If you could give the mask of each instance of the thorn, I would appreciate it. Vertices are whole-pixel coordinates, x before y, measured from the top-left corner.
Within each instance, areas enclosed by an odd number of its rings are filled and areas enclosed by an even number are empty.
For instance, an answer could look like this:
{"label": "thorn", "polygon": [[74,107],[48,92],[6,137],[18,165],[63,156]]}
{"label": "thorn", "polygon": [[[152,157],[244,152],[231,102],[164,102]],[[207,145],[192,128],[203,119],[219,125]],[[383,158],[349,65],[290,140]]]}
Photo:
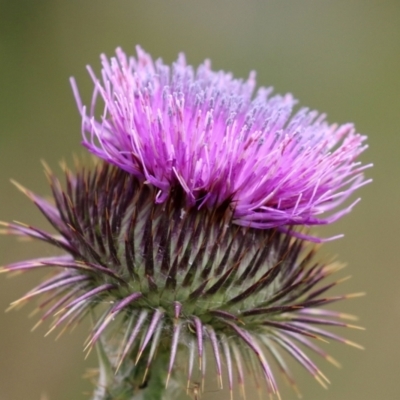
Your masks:
{"label": "thorn", "polygon": [[348,328],[360,330],[366,330],[366,328],[361,326],[349,324],[346,324],[347,329]]}
{"label": "thorn", "polygon": [[47,163],[44,159],[41,159],[40,161],[42,165],[45,170],[46,173],[51,174],[52,174],[52,171]]}
{"label": "thorn", "polygon": [[55,340],[56,341],[64,334],[68,327],[68,325],[66,325],[59,333],[56,337]]}
{"label": "thorn", "polygon": [[18,310],[22,308],[25,304],[26,303],[20,303],[16,304],[10,304],[10,305],[6,310],[5,312],[8,312],[14,309],[14,308]]}
{"label": "thorn", "polygon": [[146,365],[146,367],[143,377],[142,381],[142,385],[145,383],[147,375],[148,375],[148,373],[150,365]]}
{"label": "thorn", "polygon": [[11,306],[17,306],[24,302],[28,301],[31,297],[33,297],[37,294],[39,294],[36,292],[31,292],[33,293],[29,293],[17,300],[13,301],[10,305]]}
{"label": "thorn", "polygon": [[57,328],[57,323],[58,322],[54,323],[54,325],[48,330],[44,336],[45,337],[46,337]]}
{"label": "thorn", "polygon": [[361,297],[362,297],[366,295],[366,292],[357,292],[359,293],[354,293],[346,295],[343,297],[346,299]]}
{"label": "thorn", "polygon": [[328,355],[324,358],[333,365],[338,368],[342,368],[341,364],[335,359],[332,357]]}
{"label": "thorn", "polygon": [[190,395],[189,394],[190,381],[188,378],[186,388],[186,395]]}
{"label": "thorn", "polygon": [[55,312],[53,315],[56,316],[60,315],[63,311],[64,312],[67,307],[67,306],[64,307]]}
{"label": "thorn", "polygon": [[11,303],[9,307],[5,310],[6,313],[18,307],[19,306],[21,306],[21,303],[19,303],[17,304],[16,302],[12,302],[14,303]]}
{"label": "thorn", "polygon": [[31,199],[32,199],[32,193],[26,188],[16,181],[12,179],[10,179],[10,182],[20,191],[25,195]]}
{"label": "thorn", "polygon": [[351,279],[352,276],[350,275],[348,276],[347,276],[336,281],[336,283],[337,285],[342,283],[350,279]]}
{"label": "thorn", "polygon": [[72,333],[78,326],[80,321],[79,320],[75,322],[73,326],[69,329],[69,333]]}
{"label": "thorn", "polygon": [[321,372],[323,371],[318,370],[318,374],[323,378],[325,382],[329,384],[331,383],[329,379]]}
{"label": "thorn", "polygon": [[166,380],[165,389],[169,388],[168,387],[169,382],[171,374],[171,373],[169,370],[167,376]]}
{"label": "thorn", "polygon": [[314,339],[315,337],[315,339],[323,342],[329,344],[330,342],[322,337],[318,335],[315,335]]}
{"label": "thorn", "polygon": [[134,362],[135,367],[138,363],[142,355],[145,348],[141,349],[140,349]]}
{"label": "thorn", "polygon": [[348,345],[356,348],[361,350],[365,350],[365,347],[362,346],[354,342],[348,340],[344,340],[344,343]]}
{"label": "thorn", "polygon": [[327,390],[328,388],[328,387],[324,381],[317,375],[314,376],[314,377],[317,381],[323,388]]}
{"label": "thorn", "polygon": [[[219,388],[221,391],[223,388],[223,381],[221,373],[219,373],[218,372],[217,377]],[[243,391],[244,389],[244,384],[243,386]],[[243,397],[245,398],[245,394]]]}
{"label": "thorn", "polygon": [[324,272],[329,275],[337,272],[341,270],[347,266],[347,264],[339,262],[332,262],[332,263],[325,266],[324,268]]}
{"label": "thorn", "polygon": [[31,332],[35,331],[38,327],[42,324],[43,320],[39,320],[31,329]]}
{"label": "thorn", "polygon": [[90,347],[86,353],[84,359],[85,360],[88,358],[93,348],[94,347]]}
{"label": "thorn", "polygon": [[89,334],[85,340],[84,340],[83,344],[85,347],[90,340],[91,340],[92,334]]}
{"label": "thorn", "polygon": [[125,358],[120,357],[116,368],[115,371],[115,375],[117,374],[121,366],[124,359]]}
{"label": "thorn", "polygon": [[[90,348],[92,348],[93,342],[92,337],[84,347],[83,351],[85,352],[86,351]],[[86,360],[87,355],[85,358]]]}
{"label": "thorn", "polygon": [[244,384],[242,381],[240,384],[240,389],[241,395],[244,400],[246,400],[246,396]]}
{"label": "thorn", "polygon": [[59,161],[59,165],[61,169],[64,173],[69,173],[70,171],[65,160],[66,159],[63,159]]}
{"label": "thorn", "polygon": [[299,399],[302,399],[303,397],[299,389],[295,383],[292,383],[292,387],[296,394]]}
{"label": "thorn", "polygon": [[34,309],[28,316],[28,318],[31,318],[37,314],[41,309],[42,308],[38,307]]}
{"label": "thorn", "polygon": [[339,313],[338,316],[338,318],[345,319],[349,320],[356,321],[359,319],[357,316],[351,314],[343,313]]}
{"label": "thorn", "polygon": [[30,227],[29,225],[24,223],[17,220],[13,220],[13,224],[14,223],[26,228],[30,228]]}

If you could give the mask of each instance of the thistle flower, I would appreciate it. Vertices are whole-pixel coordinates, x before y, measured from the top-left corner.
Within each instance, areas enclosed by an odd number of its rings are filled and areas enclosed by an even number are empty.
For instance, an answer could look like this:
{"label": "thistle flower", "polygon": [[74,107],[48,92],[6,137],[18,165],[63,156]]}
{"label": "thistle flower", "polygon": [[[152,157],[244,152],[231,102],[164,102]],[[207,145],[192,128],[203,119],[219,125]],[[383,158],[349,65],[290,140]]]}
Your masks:
{"label": "thistle flower", "polygon": [[[343,209],[336,210],[356,189],[369,182],[364,179],[362,171],[371,165],[362,165],[355,159],[368,147],[362,144],[366,137],[356,133],[352,124],[338,125],[325,123],[325,115],[303,108],[294,113],[295,100],[291,94],[271,96],[272,89],[261,87],[254,97],[255,73],[251,73],[247,81],[234,79],[230,73],[212,71],[207,60],[196,71],[186,63],[183,53],[171,68],[159,60],[155,62],[138,46],[138,58],[128,58],[119,48],[111,61],[102,55],[102,81],[87,67],[95,85],[89,115],[82,104],[74,79],[72,83],[78,106],[82,116],[83,144],[95,155],[119,167],[158,189],[156,200],[159,204],[166,200],[175,186],[182,187],[186,206],[212,209],[228,202],[234,216],[232,222],[239,225],[265,229],[278,227],[282,231],[293,225],[315,225],[331,223],[350,211],[358,201]],[[104,111],[100,118],[96,118],[95,110],[99,105],[99,94],[104,104]]]}
{"label": "thistle flower", "polygon": [[[273,369],[277,367],[297,392],[295,381],[285,359],[285,352],[299,363],[324,387],[330,382],[307,353],[312,353],[334,364],[338,364],[317,342],[332,340],[359,347],[325,327],[357,327],[346,322],[353,316],[321,307],[359,294],[326,297],[326,292],[341,281],[330,281],[329,276],[342,267],[339,263],[322,261],[316,255],[317,245],[304,239],[322,240],[309,234],[304,226],[333,222],[352,208],[337,209],[355,190],[370,181],[364,179],[363,172],[369,165],[362,165],[355,159],[365,148],[364,137],[356,133],[351,125],[328,125],[321,114],[303,109],[291,116],[295,102],[291,95],[270,97],[271,90],[261,88],[253,100],[254,74],[244,83],[223,72],[213,73],[206,61],[195,74],[181,56],[171,70],[160,61],[154,63],[139,47],[138,60],[128,59],[119,49],[111,63],[103,56],[103,87],[89,69],[96,85],[89,117],[82,105],[74,80],[73,87],[83,119],[84,145],[99,158],[90,169],[77,164],[74,172],[65,167],[65,185],[46,167],[53,198],[49,201],[16,184],[35,204],[57,232],[51,233],[25,224],[3,223],[5,232],[43,241],[63,251],[61,255],[18,262],[1,268],[5,272],[50,268],[54,273],[11,306],[17,306],[39,296],[42,315],[37,325],[54,316],[50,330],[72,328],[90,313],[93,319],[93,328],[85,347],[89,351],[96,345],[100,362],[100,374],[93,400],[175,399],[183,375],[188,389],[193,386],[195,399],[203,389],[206,366],[215,368],[219,388],[227,384],[233,398],[234,375],[244,397],[245,374],[251,376],[258,388],[278,400],[280,396]],[[95,117],[98,93],[104,99],[105,108],[100,123]]]}

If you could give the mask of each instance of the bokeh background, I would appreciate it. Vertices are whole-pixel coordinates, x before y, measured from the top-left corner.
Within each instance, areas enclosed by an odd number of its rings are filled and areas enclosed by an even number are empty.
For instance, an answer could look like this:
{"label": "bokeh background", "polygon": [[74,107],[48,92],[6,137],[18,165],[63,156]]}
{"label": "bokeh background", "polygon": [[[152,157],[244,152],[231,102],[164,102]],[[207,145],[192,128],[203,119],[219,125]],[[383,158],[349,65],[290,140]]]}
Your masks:
{"label": "bokeh background", "polygon": [[[0,220],[16,219],[45,227],[42,218],[32,205],[9,182],[10,177],[44,196],[50,193],[39,160],[44,159],[56,170],[60,159],[71,160],[71,153],[84,153],[80,146],[80,122],[68,81],[70,75],[76,76],[85,100],[90,98],[91,84],[85,69],[86,63],[98,67],[98,55],[103,52],[110,56],[118,45],[133,54],[135,44],[140,44],[154,56],[171,63],[180,51],[184,51],[190,63],[196,65],[206,58],[211,58],[215,69],[231,70],[237,77],[247,77],[249,70],[257,69],[259,85],[273,85],[278,93],[292,92],[302,104],[326,112],[330,121],[355,122],[359,131],[369,136],[370,149],[363,155],[363,162],[373,162],[376,166],[366,173],[375,181],[361,191],[363,200],[352,213],[334,226],[320,229],[320,234],[327,236],[345,231],[346,237],[322,247],[327,254],[336,254],[349,265],[341,276],[349,274],[353,277],[340,288],[342,292],[366,291],[368,296],[340,304],[341,310],[360,315],[360,323],[368,330],[345,332],[348,337],[365,345],[366,352],[330,343],[329,349],[344,365],[340,371],[320,361],[321,368],[333,381],[327,392],[298,368],[297,377],[305,399],[334,400],[395,400],[400,398],[400,351],[399,338],[400,318],[399,267],[400,211],[400,127],[400,1],[362,0],[345,1],[189,0],[110,0],[84,1],[0,0]],[[95,358],[83,361],[82,344],[89,326],[84,325],[54,342],[55,335],[44,338],[45,326],[31,333],[34,320],[27,318],[32,308],[27,307],[19,312],[0,313],[0,400],[85,400],[92,385],[81,378],[87,368],[95,367]],[[53,252],[37,244],[24,244],[8,237],[0,237],[0,263],[5,263]],[[4,309],[40,279],[40,272],[11,279],[0,275],[0,309]],[[211,387],[203,399],[222,399],[224,395]],[[295,399],[294,394],[283,388],[285,399]]]}

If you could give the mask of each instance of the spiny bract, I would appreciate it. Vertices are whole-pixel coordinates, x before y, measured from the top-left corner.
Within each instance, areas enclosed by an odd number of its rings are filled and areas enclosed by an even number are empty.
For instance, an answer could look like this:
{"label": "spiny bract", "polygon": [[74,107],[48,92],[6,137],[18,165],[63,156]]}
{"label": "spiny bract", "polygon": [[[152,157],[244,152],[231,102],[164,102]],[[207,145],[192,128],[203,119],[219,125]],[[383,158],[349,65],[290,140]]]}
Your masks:
{"label": "spiny bract", "polygon": [[269,395],[278,397],[279,393],[271,368],[271,360],[275,361],[281,371],[295,388],[294,380],[281,354],[287,352],[324,386],[329,381],[302,349],[306,348],[336,365],[335,360],[311,340],[327,338],[354,345],[343,338],[318,327],[322,325],[351,326],[341,320],[351,317],[338,312],[321,309],[323,305],[353,296],[324,297],[325,292],[338,282],[325,283],[325,278],[341,266],[315,261],[315,247],[275,229],[265,230],[243,227],[232,224],[232,214],[227,203],[214,208],[186,209],[183,190],[176,186],[164,202],[156,203],[157,189],[150,185],[145,185],[133,175],[106,163],[101,163],[88,170],[79,167],[74,174],[67,169],[65,190],[56,177],[47,169],[55,205],[19,186],[41,211],[58,233],[53,234],[30,226],[6,223],[6,232],[42,240],[63,250],[63,255],[20,262],[4,267],[3,271],[23,271],[48,267],[54,269],[55,274],[13,304],[18,305],[39,295],[46,296],[38,308],[44,311],[39,323],[51,316],[56,316],[51,330],[63,324],[71,328],[87,314],[96,311],[98,316],[87,346],[88,350],[103,336],[107,336],[106,346],[111,364],[124,377],[107,388],[110,397],[98,398],[115,399],[123,392],[139,390],[151,375],[153,364],[161,357],[165,358],[165,382],[177,377],[181,363],[176,364],[177,357],[186,355],[187,384],[203,380],[206,366],[205,347],[211,347],[218,377],[218,383],[222,388],[223,364],[226,365],[228,385],[232,394],[234,370],[243,393],[246,368],[259,386],[262,377]]}

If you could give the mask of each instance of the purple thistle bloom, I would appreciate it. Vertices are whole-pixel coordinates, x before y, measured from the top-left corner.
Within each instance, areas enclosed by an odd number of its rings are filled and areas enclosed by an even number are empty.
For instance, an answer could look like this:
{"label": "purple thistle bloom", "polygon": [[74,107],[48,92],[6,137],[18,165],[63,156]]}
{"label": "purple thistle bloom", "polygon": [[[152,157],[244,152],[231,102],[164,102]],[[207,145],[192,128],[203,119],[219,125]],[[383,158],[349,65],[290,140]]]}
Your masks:
{"label": "purple thistle bloom", "polygon": [[[347,206],[343,205],[355,190],[369,182],[362,173],[371,165],[362,165],[356,158],[366,149],[365,138],[356,132],[351,124],[329,126],[324,116],[304,108],[293,111],[296,102],[291,95],[271,95],[272,89],[260,88],[254,96],[255,78],[253,72],[246,82],[234,79],[230,73],[212,71],[207,61],[195,72],[181,55],[171,69],[159,60],[153,63],[151,57],[138,48],[138,58],[128,58],[120,49],[111,61],[103,56],[102,84],[89,67],[95,86],[89,114],[82,104],[74,79],[72,85],[82,118],[83,144],[100,159],[90,170],[78,164],[74,173],[65,168],[65,186],[46,168],[53,196],[52,203],[16,184],[33,201],[55,230],[55,234],[27,225],[3,222],[4,232],[43,241],[61,250],[62,255],[17,262],[2,268],[0,272],[30,271],[39,268],[51,269],[55,273],[14,303],[12,307],[42,296],[40,322],[55,317],[49,332],[60,327],[74,327],[88,314],[94,315],[94,326],[85,347],[90,351],[96,344],[100,362],[100,376],[93,400],[119,399],[124,400],[177,398],[170,390],[170,381],[180,381],[185,369],[187,388],[193,387],[196,399],[203,389],[206,365],[214,364],[219,388],[226,379],[232,398],[235,373],[244,398],[245,370],[272,399],[281,399],[271,365],[276,365],[296,391],[295,381],[283,355],[288,353],[324,387],[330,382],[307,353],[319,356],[334,364],[338,364],[315,340],[331,340],[361,347],[330,331],[330,327],[359,328],[345,321],[353,316],[323,308],[328,304],[360,295],[356,294],[326,297],[326,292],[342,280],[333,281],[328,278],[342,266],[316,258],[316,245],[304,240],[323,241],[310,235],[304,227],[331,223],[350,211],[358,200]],[[98,116],[99,97],[104,103],[103,114]],[[212,356],[212,361],[206,359],[208,347]]]}
{"label": "purple thistle bloom", "polygon": [[[71,80],[82,119],[83,143],[92,153],[130,173],[140,180],[158,189],[156,203],[165,203],[176,186],[182,188],[187,208],[212,209],[228,203],[232,214],[232,222],[241,226],[265,229],[278,227],[282,231],[288,231],[292,225],[316,225],[332,223],[351,210],[358,200],[343,209],[339,208],[355,190],[369,182],[364,179],[363,171],[371,165],[363,165],[356,159],[366,148],[365,137],[357,133],[352,124],[330,125],[325,120],[325,115],[305,108],[293,111],[296,101],[291,95],[272,95],[272,89],[261,87],[254,96],[255,74],[251,73],[247,81],[235,79],[229,73],[212,71],[207,60],[196,70],[187,65],[183,53],[170,68],[160,60],[154,61],[138,46],[136,58],[126,56],[121,49],[117,50],[116,57],[109,60],[103,55],[101,79],[97,78],[90,67],[88,69],[95,86],[89,114],[81,101],[75,82]],[[105,105],[101,117],[97,117],[95,111],[99,104],[99,96]],[[316,242],[322,239],[306,236]]]}
{"label": "purple thistle bloom", "polygon": [[[341,281],[329,281],[329,276],[341,267],[337,264],[318,261],[315,255],[315,245],[273,229],[264,230],[232,224],[232,215],[226,202],[218,207],[185,210],[184,190],[180,186],[173,187],[164,202],[157,202],[158,190],[151,185],[146,185],[135,176],[103,161],[88,171],[78,166],[75,174],[67,170],[65,189],[51,171],[47,171],[53,194],[54,204],[19,186],[22,191],[33,201],[57,232],[53,234],[28,225],[5,223],[5,232],[43,241],[62,250],[62,255],[19,262],[3,267],[2,272],[27,271],[42,268],[54,270],[54,274],[11,305],[18,306],[38,296],[44,297],[39,305],[42,315],[38,324],[55,316],[51,331],[62,326],[73,327],[88,314],[97,315],[87,346],[89,350],[98,342],[105,343],[105,365],[111,365],[107,380],[101,378],[94,399],[131,399],[144,388],[156,386],[157,371],[161,370],[162,390],[172,381],[182,379],[182,367],[186,369],[186,379],[189,386],[201,391],[206,365],[214,364],[218,385],[222,388],[224,370],[232,398],[234,374],[243,394],[245,369],[272,399],[280,399],[277,383],[271,369],[274,362],[297,392],[293,376],[283,357],[286,352],[299,363],[324,387],[330,382],[304,350],[338,365],[314,339],[337,341],[358,347],[353,343],[323,327],[356,327],[345,322],[352,316],[320,307],[334,302],[353,297],[358,294],[326,297],[326,291]],[[211,349],[212,359],[206,360],[206,346]],[[148,397],[157,400],[165,397]]]}

